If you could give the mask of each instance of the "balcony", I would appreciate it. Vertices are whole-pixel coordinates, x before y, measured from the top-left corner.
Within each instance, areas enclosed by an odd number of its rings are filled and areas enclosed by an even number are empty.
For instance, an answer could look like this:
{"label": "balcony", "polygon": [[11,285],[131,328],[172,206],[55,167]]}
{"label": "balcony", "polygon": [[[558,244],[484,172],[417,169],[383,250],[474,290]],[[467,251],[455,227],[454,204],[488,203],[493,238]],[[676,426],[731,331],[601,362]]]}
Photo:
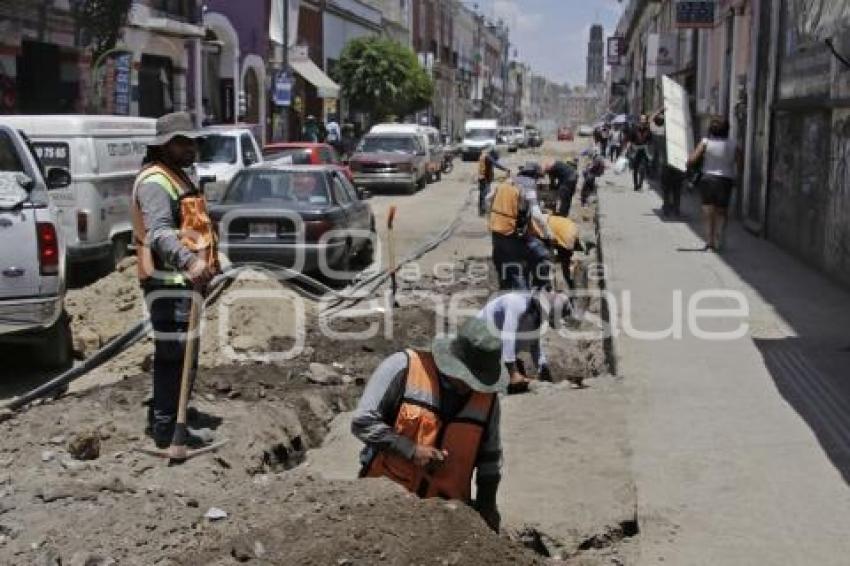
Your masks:
{"label": "balcony", "polygon": [[149,5],[137,1],[133,3],[128,18],[128,22],[130,26],[139,28],[164,35],[186,38],[205,38],[205,30],[194,1],[171,2],[166,0],[151,1]]}

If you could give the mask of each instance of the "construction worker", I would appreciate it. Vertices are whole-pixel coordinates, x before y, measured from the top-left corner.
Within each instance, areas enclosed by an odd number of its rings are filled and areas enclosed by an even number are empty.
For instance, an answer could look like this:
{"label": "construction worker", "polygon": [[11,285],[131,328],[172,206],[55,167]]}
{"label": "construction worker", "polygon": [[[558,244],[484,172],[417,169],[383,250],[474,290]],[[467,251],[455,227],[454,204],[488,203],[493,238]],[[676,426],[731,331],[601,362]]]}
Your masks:
{"label": "construction worker", "polygon": [[512,182],[504,182],[491,189],[484,204],[490,209],[489,227],[493,241],[493,259],[497,272],[500,289],[505,290],[528,289],[528,283],[526,276],[526,259],[529,253],[527,235],[528,225],[531,218],[542,220],[543,216],[538,202],[536,181],[541,175],[540,167],[536,163],[530,162],[520,168],[517,178]]}
{"label": "construction worker", "polygon": [[499,155],[495,147],[491,145],[483,150],[479,159],[478,175],[479,191],[479,216],[485,216],[486,210],[485,199],[490,190],[490,186],[494,179],[495,169],[498,169],[510,175],[510,170],[500,163],[499,159]]}
{"label": "construction worker", "polygon": [[585,207],[588,203],[589,196],[597,191],[597,179],[603,175],[605,171],[605,164],[604,157],[595,149],[589,152],[589,162],[583,171],[583,184],[580,199],[581,206]]}
{"label": "construction worker", "polygon": [[[496,502],[496,495],[501,476],[500,410],[497,392],[504,391],[507,385],[507,374],[501,362],[501,342],[484,321],[473,318],[462,325],[456,335],[433,339],[431,351],[410,350],[394,354],[384,360],[371,376],[352,419],[351,432],[365,444],[361,457],[361,477],[388,477],[421,497],[439,497],[471,503],[490,527],[498,532],[500,520]],[[473,471],[476,477],[476,499],[472,504],[471,487]]]}
{"label": "construction worker", "polygon": [[547,291],[513,291],[499,296],[492,300],[477,314],[476,318],[486,322],[493,331],[499,331],[502,344],[501,358],[509,376],[508,394],[527,392],[530,381],[523,362],[518,358],[518,354],[525,352],[529,353],[538,370],[538,378],[543,381],[551,381],[552,377],[541,343],[543,322],[548,320],[549,314],[555,312],[554,305],[569,309],[569,304],[566,298]]}
{"label": "construction worker", "polygon": [[577,160],[570,161],[548,160],[543,164],[543,172],[550,177],[550,188],[557,191],[558,201],[557,214],[568,218],[573,197],[578,184]]}
{"label": "construction worker", "polygon": [[[570,290],[575,290],[575,284],[571,272],[572,257],[575,251],[584,251],[584,245],[579,236],[580,232],[578,225],[571,219],[555,215],[545,215],[545,223],[552,237],[548,242],[554,249],[556,258],[561,266],[564,279]],[[535,237],[542,239],[545,232],[538,221],[533,221],[530,233]],[[541,272],[545,268],[535,267],[532,272]]]}
{"label": "construction worker", "polygon": [[[189,113],[172,113],[159,118],[156,123],[156,137],[148,146],[143,166],[134,183],[131,205],[131,215],[138,262],[138,275],[146,300],[154,333],[153,392],[148,431],[159,448],[169,447],[174,432],[193,289],[201,292],[218,270],[214,235],[203,196],[185,171],[195,163],[197,151],[196,135]],[[202,440],[196,435],[190,435],[189,442],[194,443]]]}

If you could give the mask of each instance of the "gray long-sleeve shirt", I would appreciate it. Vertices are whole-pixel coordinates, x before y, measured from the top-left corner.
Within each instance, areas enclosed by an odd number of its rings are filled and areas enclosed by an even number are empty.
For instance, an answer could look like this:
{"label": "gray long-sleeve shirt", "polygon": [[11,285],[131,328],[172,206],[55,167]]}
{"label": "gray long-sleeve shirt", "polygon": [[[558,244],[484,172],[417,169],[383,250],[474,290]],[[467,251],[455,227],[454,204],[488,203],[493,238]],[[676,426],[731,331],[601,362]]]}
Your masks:
{"label": "gray long-sleeve shirt", "polygon": [[[365,467],[377,453],[383,450],[390,450],[408,459],[413,459],[415,446],[413,441],[396,433],[393,426],[404,396],[408,367],[408,356],[406,352],[399,352],[385,359],[373,373],[354,413],[351,427],[352,433],[366,445],[361,454],[361,462]],[[498,481],[500,477],[502,449],[499,429],[500,415],[499,401],[496,397],[482,440],[476,460],[478,483]],[[440,381],[440,401],[443,420],[450,418],[464,407],[467,399],[452,388],[451,383],[441,376]]]}
{"label": "gray long-sleeve shirt", "polygon": [[533,298],[530,292],[517,292],[504,294],[492,300],[477,314],[477,318],[485,321],[499,330],[502,343],[502,363],[511,363],[516,362],[518,352],[529,352],[536,364],[541,367],[547,363],[546,357],[540,343],[541,335],[541,322],[539,314],[533,313],[530,308]]}
{"label": "gray long-sleeve shirt", "polygon": [[159,260],[161,265],[170,265],[184,271],[188,269],[195,257],[193,253],[181,243],[177,231],[179,227],[175,225],[172,209],[172,198],[164,188],[157,183],[148,181],[138,187],[136,197],[143,217],[146,230],[146,239],[153,253]]}

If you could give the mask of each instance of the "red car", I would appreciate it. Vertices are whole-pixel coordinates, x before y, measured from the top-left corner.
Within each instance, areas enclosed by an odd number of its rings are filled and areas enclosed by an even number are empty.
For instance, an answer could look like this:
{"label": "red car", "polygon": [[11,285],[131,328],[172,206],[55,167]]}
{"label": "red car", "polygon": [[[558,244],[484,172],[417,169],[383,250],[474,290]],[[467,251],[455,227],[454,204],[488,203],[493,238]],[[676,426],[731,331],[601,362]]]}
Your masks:
{"label": "red car", "polygon": [[558,129],[557,136],[557,141],[574,141],[574,135],[571,129],[564,127]]}
{"label": "red car", "polygon": [[287,157],[291,158],[293,165],[332,165],[345,174],[349,181],[353,183],[353,176],[350,168],[342,163],[333,147],[323,143],[299,142],[289,142],[287,143],[274,143],[266,145],[263,149],[264,160],[271,161]]}

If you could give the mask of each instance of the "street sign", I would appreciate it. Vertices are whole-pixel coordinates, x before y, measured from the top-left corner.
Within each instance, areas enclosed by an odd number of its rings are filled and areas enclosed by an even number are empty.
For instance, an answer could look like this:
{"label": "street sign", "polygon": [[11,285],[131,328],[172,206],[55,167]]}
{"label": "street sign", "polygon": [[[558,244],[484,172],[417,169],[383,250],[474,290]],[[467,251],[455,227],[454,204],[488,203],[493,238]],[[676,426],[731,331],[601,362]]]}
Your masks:
{"label": "street sign", "polygon": [[677,28],[713,28],[715,24],[716,4],[716,0],[677,0],[675,5],[676,11],[676,18],[675,22]]}
{"label": "street sign", "polygon": [[273,100],[275,105],[287,107],[291,105],[292,98],[293,82],[292,78],[283,70],[276,75],[273,85]]}
{"label": "street sign", "polygon": [[113,114],[128,116],[130,113],[131,79],[132,53],[124,52],[116,56],[115,60],[114,75],[114,99]]}
{"label": "street sign", "polygon": [[623,37],[616,36],[607,38],[607,63],[610,65],[622,65],[622,57],[625,52],[625,41]]}

